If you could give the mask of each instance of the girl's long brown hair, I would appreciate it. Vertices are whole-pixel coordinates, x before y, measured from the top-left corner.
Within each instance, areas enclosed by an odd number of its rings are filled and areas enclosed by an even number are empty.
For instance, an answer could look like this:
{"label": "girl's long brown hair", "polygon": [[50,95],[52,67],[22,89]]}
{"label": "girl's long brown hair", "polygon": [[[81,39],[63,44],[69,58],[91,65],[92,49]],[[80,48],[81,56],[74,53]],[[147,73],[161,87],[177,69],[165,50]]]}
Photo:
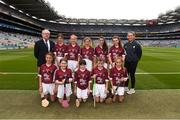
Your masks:
{"label": "girl's long brown hair", "polygon": [[103,51],[108,51],[108,46],[104,37],[102,36],[100,36],[99,39],[103,39],[104,41],[103,45],[102,48],[103,46]]}
{"label": "girl's long brown hair", "polygon": [[48,52],[45,56],[46,57],[48,55],[52,57],[53,58],[52,65],[55,61],[55,57],[53,53],[52,52]]}
{"label": "girl's long brown hair", "polygon": [[118,44],[121,49],[122,47],[121,38],[118,36],[114,36],[113,35],[112,40],[114,39],[118,39],[119,40],[119,44]]}

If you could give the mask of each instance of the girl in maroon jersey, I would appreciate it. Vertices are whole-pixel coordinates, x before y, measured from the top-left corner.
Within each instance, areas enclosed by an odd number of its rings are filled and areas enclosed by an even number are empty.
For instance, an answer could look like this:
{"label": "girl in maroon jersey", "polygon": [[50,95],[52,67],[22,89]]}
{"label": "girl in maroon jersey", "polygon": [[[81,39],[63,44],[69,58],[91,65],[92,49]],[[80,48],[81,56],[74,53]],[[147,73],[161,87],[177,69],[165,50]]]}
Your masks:
{"label": "girl in maroon jersey", "polygon": [[58,67],[58,65],[59,61],[63,58],[64,58],[67,53],[67,51],[66,53],[67,47],[64,43],[64,36],[62,34],[58,34],[56,40],[55,48],[54,51],[55,49],[54,55],[55,53],[56,61],[55,62]]}
{"label": "girl in maroon jersey", "polygon": [[41,97],[45,97],[47,100],[49,93],[50,95],[50,97],[51,101],[55,101],[55,97],[54,93],[55,85],[53,79],[53,75],[55,71],[57,68],[53,63],[54,56],[53,53],[47,53],[45,57],[46,57],[45,60],[46,58],[46,63],[42,65],[41,65],[39,73],[39,91],[41,95]]}
{"label": "girl in maroon jersey", "polygon": [[56,70],[54,75],[54,79],[56,86],[57,96],[59,99],[59,103],[61,103],[64,96],[64,84],[67,86],[65,86],[66,88],[66,97],[69,103],[70,99],[70,95],[72,94],[71,83],[73,80],[72,76],[72,72],[71,70],[67,68],[67,60],[64,58],[60,60],[59,65],[59,69]]}
{"label": "girl in maroon jersey", "polygon": [[125,59],[125,51],[123,47],[122,46],[121,40],[119,36],[113,36],[112,40],[113,44],[114,45],[110,48],[108,58],[109,58],[110,68],[114,67],[115,63],[115,61],[116,57],[120,57],[118,56],[122,57],[123,62]]}
{"label": "girl in maroon jersey", "polygon": [[117,57],[115,61],[115,65],[110,71],[110,73],[109,77],[112,88],[112,92],[114,95],[113,99],[114,103],[116,100],[116,96],[120,96],[117,98],[119,98],[119,102],[123,102],[124,100],[125,83],[126,80],[127,82],[128,76],[127,70],[123,65],[123,58],[121,57]]}
{"label": "girl in maroon jersey", "polygon": [[85,37],[83,40],[82,44],[83,46],[81,49],[81,58],[85,60],[86,62],[86,67],[88,71],[92,71],[94,60],[94,48],[92,48],[92,41],[90,37]]}
{"label": "girl in maroon jersey", "polygon": [[93,92],[93,95],[95,95],[96,101],[97,103],[100,102],[102,103],[105,99],[107,95],[108,87],[108,80],[109,82],[108,77],[108,71],[107,69],[103,67],[104,63],[104,60],[102,58],[98,58],[97,61],[97,67],[94,68],[92,72],[92,75],[95,79],[96,84]]}
{"label": "girl in maroon jersey", "polygon": [[107,70],[108,66],[108,47],[104,37],[102,36],[99,37],[99,42],[97,47],[95,49],[95,56],[94,54],[95,58],[96,62],[98,57],[99,58],[100,58],[104,60],[104,65],[103,65]]}
{"label": "girl in maroon jersey", "polygon": [[70,36],[70,38],[69,42],[70,42],[67,46],[67,56],[68,64],[68,68],[70,68],[73,72],[77,70],[75,69],[78,69],[78,63],[80,59],[80,47],[77,43],[77,36],[73,34]]}
{"label": "girl in maroon jersey", "polygon": [[91,74],[86,68],[86,61],[84,60],[80,60],[79,65],[79,69],[75,72],[74,79],[74,93],[77,98],[76,101],[76,107],[79,107],[80,103],[80,102],[84,101],[82,102],[86,102],[86,98],[87,99],[90,92],[91,78]]}

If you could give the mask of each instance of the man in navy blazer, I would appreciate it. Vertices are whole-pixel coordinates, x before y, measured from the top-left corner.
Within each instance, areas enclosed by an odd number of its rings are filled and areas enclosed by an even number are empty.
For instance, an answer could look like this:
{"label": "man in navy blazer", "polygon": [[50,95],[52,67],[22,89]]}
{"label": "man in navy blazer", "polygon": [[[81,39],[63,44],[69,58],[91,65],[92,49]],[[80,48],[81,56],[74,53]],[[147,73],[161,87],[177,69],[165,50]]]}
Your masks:
{"label": "man in navy blazer", "polygon": [[48,29],[44,29],[43,31],[42,29],[42,39],[41,39],[36,42],[35,41],[34,52],[34,56],[35,56],[37,60],[38,71],[39,73],[39,69],[42,64],[46,63],[45,59],[45,55],[49,52],[54,52],[54,48],[55,44],[53,41],[49,40],[50,36],[50,31]]}

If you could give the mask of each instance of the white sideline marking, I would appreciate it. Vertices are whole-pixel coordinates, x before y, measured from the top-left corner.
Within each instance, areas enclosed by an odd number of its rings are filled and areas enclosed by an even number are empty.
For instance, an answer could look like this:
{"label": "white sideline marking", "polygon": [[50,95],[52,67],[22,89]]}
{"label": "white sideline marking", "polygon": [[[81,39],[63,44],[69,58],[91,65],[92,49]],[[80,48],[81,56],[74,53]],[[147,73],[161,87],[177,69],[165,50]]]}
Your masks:
{"label": "white sideline marking", "polygon": [[[160,74],[164,75],[169,74],[169,75],[174,74],[180,74],[180,72],[151,72],[153,73],[149,72],[151,73],[145,72],[139,72],[135,74],[144,75],[142,74],[147,75],[159,75],[157,74],[162,75]],[[0,72],[0,75],[8,75],[6,74],[13,75],[35,75],[38,73],[28,72]]]}
{"label": "white sideline marking", "polygon": [[15,74],[20,75],[34,75],[38,73],[28,72],[0,72],[0,74],[7,75],[5,74],[13,75],[17,75]]}

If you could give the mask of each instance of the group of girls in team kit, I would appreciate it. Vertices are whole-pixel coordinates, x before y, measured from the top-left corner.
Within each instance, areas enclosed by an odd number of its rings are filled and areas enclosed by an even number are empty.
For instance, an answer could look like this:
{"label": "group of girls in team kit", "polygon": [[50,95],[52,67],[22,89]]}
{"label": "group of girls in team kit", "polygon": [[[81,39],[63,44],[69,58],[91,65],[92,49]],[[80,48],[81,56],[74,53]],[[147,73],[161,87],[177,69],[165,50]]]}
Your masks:
{"label": "group of girls in team kit", "polygon": [[[64,43],[64,38],[62,34],[58,34],[56,40],[56,44],[53,53],[47,53],[45,57],[46,63],[40,66],[39,75],[39,91],[44,99],[54,101],[58,98],[58,101],[61,105],[65,96],[67,101],[69,104],[72,93],[76,98],[76,107],[80,106],[82,102],[86,102],[91,93],[96,103],[103,103],[110,93],[113,95],[112,100],[114,103],[118,99],[119,102],[123,102],[125,97],[124,98],[125,92],[125,83],[128,78],[128,74],[126,69],[124,66],[125,55],[125,51],[122,45],[121,40],[119,36],[112,36],[112,44],[109,49],[103,36],[99,37],[97,45],[93,45],[93,43],[90,37],[85,37],[83,40],[81,45],[78,45],[77,40],[77,36],[73,34],[70,37],[68,45]],[[95,48],[92,47],[95,46]]]}

